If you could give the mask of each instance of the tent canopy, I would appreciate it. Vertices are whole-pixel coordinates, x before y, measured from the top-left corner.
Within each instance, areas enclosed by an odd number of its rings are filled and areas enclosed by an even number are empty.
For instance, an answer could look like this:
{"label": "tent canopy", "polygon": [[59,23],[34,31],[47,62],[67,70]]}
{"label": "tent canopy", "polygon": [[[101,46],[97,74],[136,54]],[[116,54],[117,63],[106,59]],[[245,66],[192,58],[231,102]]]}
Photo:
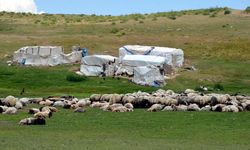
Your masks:
{"label": "tent canopy", "polygon": [[81,51],[73,51],[72,53],[68,54],[64,54],[64,51],[62,47],[60,46],[26,46],[14,52],[14,56],[13,61],[16,62],[26,65],[39,66],[53,66],[61,64],[73,63],[77,62],[81,60]]}
{"label": "tent canopy", "polygon": [[81,63],[82,61],[82,64],[90,66],[103,66],[103,64],[114,63],[116,62],[118,58],[116,57],[115,57],[108,55],[90,55],[92,56],[87,56],[82,58]]}
{"label": "tent canopy", "polygon": [[160,56],[165,58],[165,64],[177,67],[181,67],[183,65],[184,61],[184,52],[180,49],[164,47],[147,46],[133,45],[128,45],[121,47],[119,50],[119,59],[121,62],[123,58],[127,55],[147,55],[156,56]]}
{"label": "tent canopy", "polygon": [[115,66],[118,58],[108,55],[90,55],[92,56],[87,56],[82,58],[81,62],[81,66],[80,71],[83,75],[88,76],[99,76],[105,74],[106,76],[110,76],[114,75],[115,70]]}
{"label": "tent canopy", "polygon": [[153,86],[157,87],[165,84],[164,76],[160,74],[160,72],[158,68],[154,66],[144,66],[140,67],[135,67],[134,70],[134,76],[132,80],[135,83],[140,85],[144,85]]}
{"label": "tent canopy", "polygon": [[151,66],[151,65],[155,66],[159,66],[159,67],[163,66],[165,62],[165,58],[163,57],[156,56],[136,55],[125,55],[122,60],[122,65],[127,66],[131,66],[135,67],[140,66]]}

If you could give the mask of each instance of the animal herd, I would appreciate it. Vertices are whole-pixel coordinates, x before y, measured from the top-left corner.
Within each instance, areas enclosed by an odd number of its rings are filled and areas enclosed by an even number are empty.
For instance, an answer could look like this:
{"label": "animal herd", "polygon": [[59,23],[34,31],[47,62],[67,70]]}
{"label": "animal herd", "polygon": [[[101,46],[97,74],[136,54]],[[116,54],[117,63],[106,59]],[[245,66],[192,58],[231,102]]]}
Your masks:
{"label": "animal herd", "polygon": [[[139,91],[134,93],[120,94],[92,94],[89,98],[81,99],[74,98],[73,96],[53,97],[41,98],[21,98],[19,99],[12,96],[7,96],[6,98],[0,99],[0,114],[5,114],[12,115],[17,114],[19,110],[23,109],[29,114],[33,116],[28,118],[23,119],[18,123],[21,125],[46,125],[46,119],[52,117],[54,113],[58,112],[59,108],[70,109],[77,113],[81,113],[86,112],[85,107],[98,108],[104,111],[117,112],[130,112],[134,111],[134,108],[147,108],[147,112],[166,111],[204,111],[227,112],[235,112],[250,111],[250,96],[240,95],[218,94],[212,93],[208,94],[200,93],[191,89],[188,89],[181,93],[176,93],[171,90],[164,90],[160,89],[156,91],[151,93],[143,92]],[[30,104],[38,104],[39,108],[35,108],[25,107]]]}

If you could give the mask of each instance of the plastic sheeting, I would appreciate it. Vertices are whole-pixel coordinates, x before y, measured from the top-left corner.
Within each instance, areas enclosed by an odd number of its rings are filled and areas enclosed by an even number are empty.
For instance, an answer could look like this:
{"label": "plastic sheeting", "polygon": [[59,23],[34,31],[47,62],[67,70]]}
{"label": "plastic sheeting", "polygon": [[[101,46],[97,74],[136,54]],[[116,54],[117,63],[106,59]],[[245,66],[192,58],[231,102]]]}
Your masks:
{"label": "plastic sheeting", "polygon": [[114,63],[116,62],[118,58],[116,57],[115,57],[108,55],[90,55],[92,56],[87,56],[82,58],[81,63],[86,65],[93,66],[103,66],[103,64]]}
{"label": "plastic sheeting", "polygon": [[131,45],[127,45],[122,47],[119,49],[119,61],[121,62],[126,55],[147,55],[156,56],[160,56],[165,58],[165,64],[168,65],[176,67],[180,67],[183,65],[184,61],[184,54],[183,50],[174,48],[160,47],[149,46]]}
{"label": "plastic sheeting", "polygon": [[63,49],[62,47],[56,46],[27,46],[29,47],[24,47],[15,52],[14,55],[13,61],[16,62],[20,63],[24,65],[39,66],[54,66],[62,64],[66,64],[71,63],[80,62],[81,58],[81,51],[72,51],[72,53],[68,54],[64,54]]}
{"label": "plastic sheeting", "polygon": [[158,87],[164,85],[165,83],[164,77],[160,72],[158,68],[154,66],[143,66],[141,67],[135,67],[134,70],[134,76],[132,80],[135,83],[140,85],[153,86]]}
{"label": "plastic sheeting", "polygon": [[87,56],[82,58],[81,63],[81,67],[80,71],[83,75],[88,76],[98,76],[102,75],[109,76],[113,76],[115,72],[115,68],[116,64],[118,58],[108,55],[90,55],[92,56]]}
{"label": "plastic sheeting", "polygon": [[131,66],[135,67],[142,66],[152,66],[150,65],[161,67],[163,66],[165,62],[165,58],[163,57],[155,56],[137,55],[125,55],[122,60],[122,62],[121,62],[123,66]]}

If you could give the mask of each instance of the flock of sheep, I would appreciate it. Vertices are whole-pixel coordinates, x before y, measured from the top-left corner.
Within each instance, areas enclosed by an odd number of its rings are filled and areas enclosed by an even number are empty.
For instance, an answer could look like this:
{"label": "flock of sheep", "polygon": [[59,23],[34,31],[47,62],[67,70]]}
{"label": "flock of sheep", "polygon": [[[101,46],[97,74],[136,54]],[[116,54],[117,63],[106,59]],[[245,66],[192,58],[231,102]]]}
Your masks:
{"label": "flock of sheep", "polygon": [[21,125],[42,125],[46,124],[46,118],[52,117],[52,114],[58,111],[58,108],[72,109],[76,112],[86,112],[85,107],[99,108],[104,111],[119,112],[132,112],[136,108],[147,108],[147,111],[151,112],[160,111],[205,111],[228,112],[235,112],[250,111],[250,97],[242,95],[216,94],[206,94],[200,93],[191,89],[188,89],[181,93],[176,93],[171,90],[164,90],[160,89],[153,93],[139,92],[123,94],[93,94],[88,98],[82,99],[78,99],[71,96],[58,97],[38,98],[23,98],[19,99],[12,96],[9,96],[3,99],[0,99],[0,113],[5,114],[16,114],[20,108],[21,109],[29,104],[38,104],[42,106],[39,108],[29,108],[26,112],[33,115],[33,117],[23,119],[18,123]]}

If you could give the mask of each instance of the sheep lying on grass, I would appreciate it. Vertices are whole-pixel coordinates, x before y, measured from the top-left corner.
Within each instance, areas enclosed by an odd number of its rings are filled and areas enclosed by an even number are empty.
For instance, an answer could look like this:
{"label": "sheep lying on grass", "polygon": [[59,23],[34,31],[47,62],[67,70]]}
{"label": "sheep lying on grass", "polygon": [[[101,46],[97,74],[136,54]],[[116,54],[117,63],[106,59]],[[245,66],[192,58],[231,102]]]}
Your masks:
{"label": "sheep lying on grass", "polygon": [[22,119],[19,123],[19,125],[45,125],[46,123],[46,122],[45,118],[24,118],[26,119]]}

